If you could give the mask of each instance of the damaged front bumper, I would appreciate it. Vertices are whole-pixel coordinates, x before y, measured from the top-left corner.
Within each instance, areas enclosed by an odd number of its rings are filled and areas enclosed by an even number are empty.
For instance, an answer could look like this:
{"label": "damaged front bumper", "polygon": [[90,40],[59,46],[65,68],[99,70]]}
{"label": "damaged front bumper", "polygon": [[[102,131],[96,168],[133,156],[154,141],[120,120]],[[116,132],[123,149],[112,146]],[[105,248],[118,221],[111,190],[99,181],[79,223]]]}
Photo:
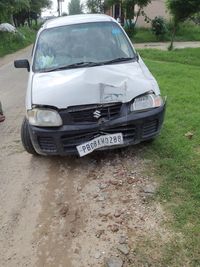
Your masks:
{"label": "damaged front bumper", "polygon": [[139,143],[146,140],[151,139],[158,135],[161,129],[164,117],[165,109],[165,102],[161,107],[153,109],[148,111],[142,112],[132,112],[114,119],[110,120],[93,123],[85,123],[67,124],[57,128],[50,128],[38,127],[29,125],[29,130],[32,142],[35,149],[38,154],[47,155],[62,155],[79,154],[76,147],[97,137],[102,135],[109,134],[122,133],[124,142],[123,145],[105,147],[100,150],[108,149],[126,146]]}

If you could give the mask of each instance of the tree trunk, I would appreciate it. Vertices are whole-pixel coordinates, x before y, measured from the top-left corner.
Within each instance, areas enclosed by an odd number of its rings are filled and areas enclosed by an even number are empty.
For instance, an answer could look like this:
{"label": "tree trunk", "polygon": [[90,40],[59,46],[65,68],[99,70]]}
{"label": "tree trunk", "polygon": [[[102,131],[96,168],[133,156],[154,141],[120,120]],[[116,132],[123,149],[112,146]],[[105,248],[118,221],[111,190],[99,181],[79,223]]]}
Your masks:
{"label": "tree trunk", "polygon": [[131,30],[132,24],[132,19],[130,18],[128,19],[129,23],[129,27]]}
{"label": "tree trunk", "polygon": [[134,6],[129,6],[127,7],[126,5],[126,14],[129,24],[129,28],[132,29],[134,28],[134,23],[132,21],[134,18],[134,14],[135,14],[134,10],[135,6],[133,5]]}
{"label": "tree trunk", "polygon": [[11,14],[10,17],[10,23],[15,26],[16,26],[14,22],[13,14]]}
{"label": "tree trunk", "polygon": [[171,42],[169,48],[169,50],[173,50],[173,45],[176,32],[177,25],[175,22],[174,25],[171,38]]}
{"label": "tree trunk", "polygon": [[135,21],[134,25],[134,29],[135,29],[138,19],[139,16],[141,11],[141,8],[139,8],[138,12],[137,12]]}

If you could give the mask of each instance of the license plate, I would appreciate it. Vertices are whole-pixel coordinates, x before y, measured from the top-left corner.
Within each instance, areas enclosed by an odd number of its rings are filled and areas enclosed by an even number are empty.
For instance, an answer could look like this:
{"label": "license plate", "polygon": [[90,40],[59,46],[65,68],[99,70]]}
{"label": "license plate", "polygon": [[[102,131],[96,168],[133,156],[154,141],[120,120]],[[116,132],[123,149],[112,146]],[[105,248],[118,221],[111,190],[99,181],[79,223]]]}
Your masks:
{"label": "license plate", "polygon": [[122,145],[123,143],[123,137],[122,133],[115,133],[117,134],[103,135],[102,135],[93,139],[93,140],[87,142],[76,147],[78,151],[80,157],[84,156],[92,152],[97,149],[104,147],[118,145]]}

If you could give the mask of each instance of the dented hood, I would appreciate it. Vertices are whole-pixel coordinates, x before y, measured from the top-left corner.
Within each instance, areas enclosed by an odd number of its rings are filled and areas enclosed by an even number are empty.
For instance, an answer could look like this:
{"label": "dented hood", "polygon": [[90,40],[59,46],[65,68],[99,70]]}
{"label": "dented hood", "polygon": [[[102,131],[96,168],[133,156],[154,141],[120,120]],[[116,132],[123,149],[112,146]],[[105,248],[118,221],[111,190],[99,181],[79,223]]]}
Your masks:
{"label": "dented hood", "polygon": [[124,103],[130,101],[137,96],[146,92],[152,90],[157,94],[159,94],[159,89],[155,80],[144,64],[142,60],[139,62],[134,62],[122,64],[107,65],[85,68],[71,69],[53,72],[43,73],[37,73],[33,74],[32,87],[32,104],[54,106],[58,108],[66,108],[70,106],[92,104],[99,104],[117,102],[122,102]]}

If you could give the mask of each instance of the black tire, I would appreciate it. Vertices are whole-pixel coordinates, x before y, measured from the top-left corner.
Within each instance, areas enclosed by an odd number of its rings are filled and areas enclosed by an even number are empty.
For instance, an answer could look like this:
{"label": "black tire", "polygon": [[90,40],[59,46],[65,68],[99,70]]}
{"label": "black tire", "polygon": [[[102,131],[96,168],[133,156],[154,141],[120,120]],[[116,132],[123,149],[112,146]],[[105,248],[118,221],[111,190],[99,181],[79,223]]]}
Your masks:
{"label": "black tire", "polygon": [[30,136],[28,125],[28,122],[26,118],[25,117],[22,123],[21,130],[21,137],[22,143],[24,147],[27,152],[33,155],[38,155],[33,146],[32,143]]}

